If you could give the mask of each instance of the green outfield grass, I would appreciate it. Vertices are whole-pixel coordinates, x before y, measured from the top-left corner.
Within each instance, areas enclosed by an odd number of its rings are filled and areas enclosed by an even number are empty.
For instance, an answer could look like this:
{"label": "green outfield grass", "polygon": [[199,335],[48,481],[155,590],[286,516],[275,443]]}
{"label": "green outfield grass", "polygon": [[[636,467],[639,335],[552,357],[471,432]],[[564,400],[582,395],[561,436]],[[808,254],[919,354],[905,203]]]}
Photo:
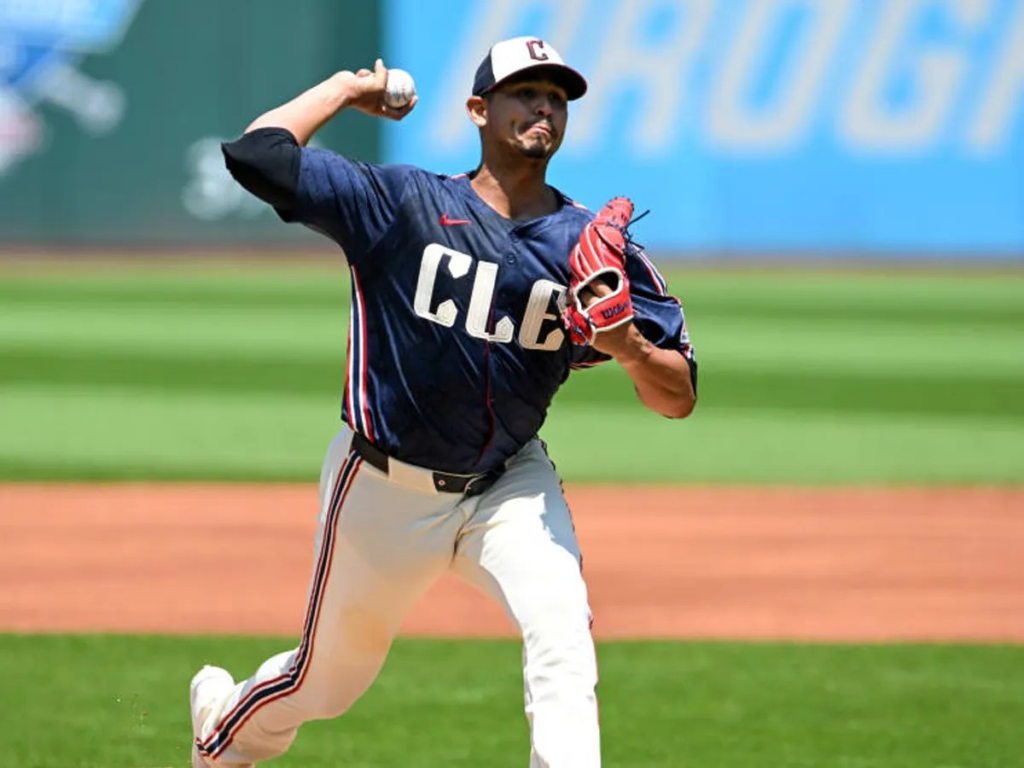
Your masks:
{"label": "green outfield grass", "polygon": [[[933,483],[1021,483],[1024,471],[1024,271],[946,273],[800,270],[714,271],[679,268],[669,273],[670,286],[685,302],[701,366],[701,391],[697,413],[685,422],[672,422],[641,409],[624,374],[614,364],[575,374],[558,396],[542,433],[566,479],[620,482]],[[336,429],[344,370],[348,282],[344,269],[305,265],[220,265],[15,270],[0,275],[0,479],[166,479],[315,480],[324,448]]]}
{"label": "green outfield grass", "polygon": [[[662,768],[1019,768],[1024,765],[1024,648],[951,646],[824,646],[636,642],[599,645],[601,712],[605,765]],[[206,661],[221,662],[238,676],[246,676],[266,657],[289,647],[288,640],[93,636],[0,636],[0,710],[4,711],[0,763],[19,768],[188,768],[187,683],[195,669]],[[505,641],[454,642],[400,640],[375,687],[342,719],[306,725],[288,756],[264,765],[300,768],[408,768],[418,766],[517,768],[527,763],[528,739],[522,704],[519,644]]]}

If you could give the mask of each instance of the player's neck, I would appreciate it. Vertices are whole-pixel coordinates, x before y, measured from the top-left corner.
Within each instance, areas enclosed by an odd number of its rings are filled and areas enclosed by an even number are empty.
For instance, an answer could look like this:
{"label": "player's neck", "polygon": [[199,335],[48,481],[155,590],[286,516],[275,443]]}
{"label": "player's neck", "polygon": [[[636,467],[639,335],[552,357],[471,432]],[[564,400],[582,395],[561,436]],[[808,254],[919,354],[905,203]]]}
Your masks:
{"label": "player's neck", "polygon": [[471,180],[471,187],[484,202],[502,216],[515,220],[527,220],[550,214],[561,206],[556,193],[545,182],[546,163],[524,168],[521,163],[516,169],[484,162]]}

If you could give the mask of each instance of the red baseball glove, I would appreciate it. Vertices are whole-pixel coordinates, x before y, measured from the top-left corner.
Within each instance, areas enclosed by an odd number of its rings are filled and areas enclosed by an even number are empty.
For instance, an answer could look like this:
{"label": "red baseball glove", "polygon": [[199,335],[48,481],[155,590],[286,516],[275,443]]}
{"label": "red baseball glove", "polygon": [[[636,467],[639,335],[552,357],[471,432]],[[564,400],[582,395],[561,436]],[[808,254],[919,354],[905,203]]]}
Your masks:
{"label": "red baseball glove", "polygon": [[[633,314],[629,283],[624,266],[626,244],[625,231],[633,212],[633,203],[625,197],[616,197],[606,204],[585,227],[569,258],[571,271],[568,302],[563,314],[563,321],[573,343],[580,345],[591,344],[597,334],[619,326],[632,320]],[[599,279],[612,291],[595,299],[591,284]]]}

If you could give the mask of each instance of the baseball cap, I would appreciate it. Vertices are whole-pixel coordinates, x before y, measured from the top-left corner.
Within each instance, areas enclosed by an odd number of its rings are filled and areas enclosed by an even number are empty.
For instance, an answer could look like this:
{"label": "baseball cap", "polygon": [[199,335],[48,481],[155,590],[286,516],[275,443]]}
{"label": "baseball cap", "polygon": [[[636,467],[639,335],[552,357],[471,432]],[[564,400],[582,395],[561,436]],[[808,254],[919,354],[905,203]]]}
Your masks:
{"label": "baseball cap", "polygon": [[475,76],[472,95],[482,96],[493,90],[510,77],[529,70],[536,70],[551,78],[565,89],[568,100],[575,100],[584,95],[587,89],[587,82],[577,71],[566,65],[556,49],[537,37],[523,36],[505,40],[493,45],[478,68]]}

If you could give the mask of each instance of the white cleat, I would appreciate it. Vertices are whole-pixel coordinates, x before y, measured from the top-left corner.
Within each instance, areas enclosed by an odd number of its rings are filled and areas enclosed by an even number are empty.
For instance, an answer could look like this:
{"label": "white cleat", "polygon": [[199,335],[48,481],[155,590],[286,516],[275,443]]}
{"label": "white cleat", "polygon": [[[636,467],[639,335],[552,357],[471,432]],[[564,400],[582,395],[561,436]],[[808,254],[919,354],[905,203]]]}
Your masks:
{"label": "white cleat", "polygon": [[215,710],[222,706],[225,698],[235,684],[232,675],[222,668],[206,665],[193,677],[190,686],[190,702],[193,737],[192,754],[192,768],[210,768],[213,764],[201,756],[195,744],[195,740],[204,738],[204,726]]}

